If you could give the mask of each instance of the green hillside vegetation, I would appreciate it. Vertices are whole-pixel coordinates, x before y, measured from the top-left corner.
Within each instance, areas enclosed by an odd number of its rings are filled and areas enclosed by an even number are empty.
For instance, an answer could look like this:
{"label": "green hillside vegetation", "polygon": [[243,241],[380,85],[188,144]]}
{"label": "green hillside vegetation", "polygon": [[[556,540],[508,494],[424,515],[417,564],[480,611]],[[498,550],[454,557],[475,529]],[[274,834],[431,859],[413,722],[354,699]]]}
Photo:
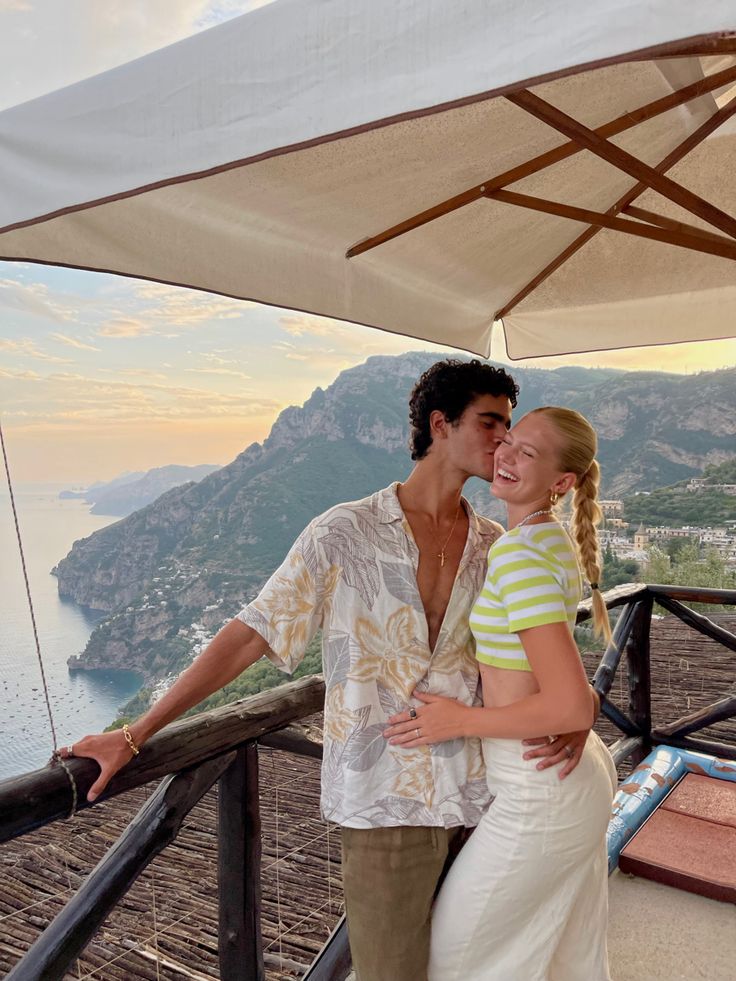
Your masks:
{"label": "green hillside vegetation", "polygon": [[[704,489],[700,491],[688,491],[686,487],[687,481],[682,481],[671,486],[663,487],[648,494],[640,494],[624,498],[624,512],[627,520],[635,526],[642,522],[646,525],[677,527],[689,525],[702,526],[713,526],[722,525],[736,517],[736,497],[714,489]],[[736,483],[736,458],[719,465],[706,467],[702,475],[711,483]]]}
{"label": "green hillside vegetation", "polygon": [[736,484],[736,458],[726,461],[719,465],[712,465],[705,468],[703,475],[707,482],[713,484],[719,483],[732,484]]}
{"label": "green hillside vegetation", "polygon": [[[641,576],[644,581],[651,583],[722,589],[736,589],[736,571],[727,567],[724,558],[714,549],[708,549],[702,552],[696,543],[690,543],[681,549],[674,558],[656,546],[648,548],[648,561]],[[713,605],[700,606],[691,603],[687,605],[710,612],[723,608]]]}
{"label": "green hillside vegetation", "polygon": [[666,488],[646,496],[642,495],[624,499],[624,509],[627,520],[634,525],[678,527],[683,526],[717,526],[734,519],[736,508],[736,498],[719,491],[704,491],[697,494],[679,490]]}
{"label": "green hillside vegetation", "polygon": [[626,583],[640,581],[640,567],[638,562],[632,559],[622,559],[616,556],[609,545],[603,553],[603,568],[601,580],[601,586],[604,591]]}
{"label": "green hillside vegetation", "polygon": [[267,658],[263,658],[244,672],[231,683],[201,702],[186,713],[185,717],[225,705],[237,700],[300,678],[320,673],[322,669],[321,644],[321,634],[318,634],[309,645],[302,661],[293,674],[289,675],[274,667]]}
{"label": "green hillside vegetation", "polygon": [[[279,670],[265,657],[251,666],[232,682],[213,694],[185,713],[183,717],[187,717],[219,707],[303,677],[320,673],[322,669],[321,648],[321,633],[318,634],[309,645],[302,661],[293,674],[289,675]],[[150,707],[151,690],[144,688],[124,706],[123,712],[106,731],[121,728],[123,724],[131,722]]]}

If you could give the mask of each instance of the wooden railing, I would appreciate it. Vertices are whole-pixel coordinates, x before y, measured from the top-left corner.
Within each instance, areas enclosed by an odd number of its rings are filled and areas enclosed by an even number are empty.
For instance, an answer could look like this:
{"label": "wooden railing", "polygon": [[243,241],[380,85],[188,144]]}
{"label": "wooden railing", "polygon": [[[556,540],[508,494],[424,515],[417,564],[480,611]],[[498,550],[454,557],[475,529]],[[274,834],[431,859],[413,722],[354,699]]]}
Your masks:
{"label": "wooden railing", "polygon": [[[260,824],[257,744],[318,758],[323,748],[290,725],[323,709],[325,683],[316,675],[171,725],[147,742],[140,756],[114,778],[102,800],[160,779],[160,786],[72,898],[9,974],[8,981],[51,981],[62,979],[103,921],[154,857],[175,839],[186,815],[215,783],[219,782],[219,960],[222,981],[262,980],[265,976],[260,924]],[[736,591],[664,586],[626,585],[604,594],[609,609],[622,607],[612,638],[592,681],[601,696],[603,714],[618,728],[622,737],[610,748],[617,763],[640,760],[659,742],[736,759],[736,745],[692,737],[695,732],[736,715],[736,695],[728,694],[705,708],[653,730],[652,725],[649,634],[654,603],[700,632],[736,653],[736,636],[684,603],[736,605]],[[73,793],[68,775],[58,764],[0,783],[0,843],[69,815]],[[342,920],[304,977],[310,981],[344,981],[350,966],[346,927]],[[90,806],[85,797],[98,772],[94,762],[77,758],[68,764],[77,789],[79,811]],[[628,663],[628,706],[619,706],[609,697],[622,657]],[[589,600],[579,606],[578,624],[591,617]]]}
{"label": "wooden railing", "polygon": [[[661,743],[736,760],[736,745],[711,740],[693,738],[692,734],[726,719],[736,717],[736,695],[730,694],[694,713],[657,728],[652,729],[652,701],[650,651],[650,630],[653,607],[655,603],[698,632],[718,642],[732,652],[736,652],[736,636],[705,616],[688,608],[685,603],[736,605],[736,591],[675,586],[644,585],[619,587],[605,594],[608,608],[623,606],[613,633],[613,639],[604,653],[592,682],[601,697],[601,712],[622,732],[622,738],[610,748],[617,764],[629,758],[636,764],[649,753],[654,745]],[[628,705],[626,710],[608,698],[622,657],[628,661]],[[580,605],[578,623],[590,617],[590,600]]]}

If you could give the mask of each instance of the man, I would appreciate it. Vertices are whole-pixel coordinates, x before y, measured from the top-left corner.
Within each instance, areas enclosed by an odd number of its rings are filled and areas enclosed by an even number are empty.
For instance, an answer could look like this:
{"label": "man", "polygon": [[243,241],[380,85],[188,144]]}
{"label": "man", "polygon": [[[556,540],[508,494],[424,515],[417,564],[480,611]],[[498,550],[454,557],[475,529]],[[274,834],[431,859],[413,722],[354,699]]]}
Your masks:
{"label": "man", "polygon": [[[279,668],[293,672],[318,628],[322,628],[326,691],[321,805],[324,818],[342,825],[344,887],[352,954],[359,981],[422,981],[426,976],[431,904],[449,852],[464,827],[475,826],[489,801],[478,740],[459,740],[410,752],[390,746],[381,735],[391,715],[412,708],[414,689],[450,696],[472,705],[477,698],[478,676],[469,624],[469,613],[485,577],[487,550],[503,529],[475,513],[460,493],[469,476],[492,480],[494,453],[509,427],[519,388],[505,371],[477,362],[446,360],[433,365],[415,385],[410,402],[413,472],[403,484],[394,484],[361,501],[337,506],[311,521],[257,598],[224,628],[161,700],[124,732],[87,737],[74,746],[75,755],[95,757],[102,770],[89,795],[92,800],[101,793],[111,777],[150,736],[266,654]],[[561,776],[575,766],[587,734],[560,737],[530,753],[548,756],[541,765],[565,762]]]}

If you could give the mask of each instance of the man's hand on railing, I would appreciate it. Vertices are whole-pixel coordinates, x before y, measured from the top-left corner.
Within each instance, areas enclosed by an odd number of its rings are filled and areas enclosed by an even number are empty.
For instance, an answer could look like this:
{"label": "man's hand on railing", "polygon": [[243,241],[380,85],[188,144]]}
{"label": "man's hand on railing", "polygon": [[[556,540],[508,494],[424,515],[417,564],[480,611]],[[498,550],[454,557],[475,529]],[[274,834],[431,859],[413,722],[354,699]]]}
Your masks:
{"label": "man's hand on railing", "polygon": [[112,777],[133,758],[138,754],[134,751],[138,749],[133,727],[127,730],[133,745],[131,745],[122,729],[95,735],[88,735],[62,751],[62,756],[70,756],[94,759],[100,768],[100,774],[88,792],[87,799],[91,802],[97,799],[104,791]]}

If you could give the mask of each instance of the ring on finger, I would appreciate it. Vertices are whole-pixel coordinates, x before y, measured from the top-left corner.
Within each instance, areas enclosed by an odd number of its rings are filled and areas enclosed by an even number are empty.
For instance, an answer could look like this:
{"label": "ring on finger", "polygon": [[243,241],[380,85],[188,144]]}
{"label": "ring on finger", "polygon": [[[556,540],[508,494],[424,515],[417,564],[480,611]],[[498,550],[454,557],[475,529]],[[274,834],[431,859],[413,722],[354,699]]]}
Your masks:
{"label": "ring on finger", "polygon": [[418,728],[415,729],[416,738],[421,738],[421,730]]}
{"label": "ring on finger", "polygon": [[71,744],[66,747],[66,754],[67,758],[73,758],[74,756],[73,744]]}
{"label": "ring on finger", "polygon": [[565,748],[565,752],[568,758],[571,758],[574,754],[574,748],[572,745],[568,744]]}
{"label": "ring on finger", "polygon": [[548,740],[549,744],[553,744],[556,740],[558,736],[552,735],[548,735]]}
{"label": "ring on finger", "polygon": [[409,710],[409,716],[411,720],[416,720],[417,716],[417,712],[415,708],[413,707],[412,706]]}

